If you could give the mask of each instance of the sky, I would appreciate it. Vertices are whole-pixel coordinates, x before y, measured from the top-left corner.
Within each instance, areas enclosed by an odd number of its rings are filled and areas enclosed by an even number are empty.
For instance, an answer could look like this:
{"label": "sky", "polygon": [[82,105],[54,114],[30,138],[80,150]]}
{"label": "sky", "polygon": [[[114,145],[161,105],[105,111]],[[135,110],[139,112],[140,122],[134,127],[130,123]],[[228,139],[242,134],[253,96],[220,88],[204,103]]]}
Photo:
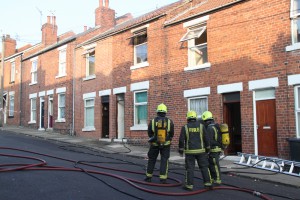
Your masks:
{"label": "sky", "polygon": [[[84,26],[91,27],[95,27],[95,10],[99,5],[99,0],[8,0],[0,0],[0,35],[10,35],[10,37],[16,39],[17,43],[17,49],[27,44],[31,44],[33,45],[41,42],[41,27],[47,20],[47,16],[56,16],[56,23],[58,27],[58,36],[69,31],[73,31],[78,34],[84,30]],[[118,17],[130,12],[134,18],[163,6],[177,1],[179,0],[109,0],[109,7],[115,10],[117,18]],[[2,44],[0,44],[0,53],[2,50]]]}

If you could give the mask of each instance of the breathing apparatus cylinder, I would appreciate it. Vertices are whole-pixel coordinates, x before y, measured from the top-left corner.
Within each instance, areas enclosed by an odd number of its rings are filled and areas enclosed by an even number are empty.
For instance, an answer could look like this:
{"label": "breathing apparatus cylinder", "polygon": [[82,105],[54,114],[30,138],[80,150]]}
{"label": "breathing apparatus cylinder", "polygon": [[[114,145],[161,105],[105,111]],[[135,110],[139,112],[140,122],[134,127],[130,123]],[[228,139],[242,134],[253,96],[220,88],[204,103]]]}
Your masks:
{"label": "breathing apparatus cylinder", "polygon": [[167,130],[166,129],[167,124],[166,121],[162,120],[158,120],[157,125],[156,123],[157,129],[157,142],[161,144],[165,143],[166,141]]}
{"label": "breathing apparatus cylinder", "polygon": [[224,123],[222,123],[221,125],[220,123],[220,128],[222,136],[222,144],[227,147],[230,143],[230,139],[228,127],[228,124]]}

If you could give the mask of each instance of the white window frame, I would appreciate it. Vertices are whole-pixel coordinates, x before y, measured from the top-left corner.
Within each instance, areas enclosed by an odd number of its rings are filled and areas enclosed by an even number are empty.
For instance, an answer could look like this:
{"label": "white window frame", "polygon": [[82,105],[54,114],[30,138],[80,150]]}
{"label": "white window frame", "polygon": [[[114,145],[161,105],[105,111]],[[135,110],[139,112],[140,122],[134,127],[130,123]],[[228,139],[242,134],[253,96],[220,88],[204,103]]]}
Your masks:
{"label": "white window frame", "polygon": [[[95,129],[95,98],[85,98],[84,101],[84,126],[83,131],[94,131]],[[93,108],[93,114],[94,118],[93,125],[91,126],[87,126],[87,108]],[[93,101],[93,105],[87,106],[87,101],[91,101],[91,100]]]}
{"label": "white window frame", "polygon": [[[207,29],[206,25],[209,18],[209,16],[205,16],[185,23],[183,25],[184,28],[187,28],[187,32],[184,35],[180,40],[180,42],[184,42],[187,41],[188,47],[188,66],[184,68],[184,71],[198,70],[199,69],[207,68],[211,67],[211,63],[210,65],[208,58],[208,55],[207,56],[207,62],[205,62],[201,64],[196,64],[195,61],[195,53],[197,52],[202,53],[201,49],[206,48],[206,54],[209,54],[208,53],[207,46],[207,41],[204,43],[196,45],[195,43],[197,38],[201,37],[201,36]],[[197,34],[194,33],[196,32]]]}
{"label": "white window frame", "polygon": [[39,60],[36,59],[32,60],[31,73],[31,84],[37,84],[37,79],[38,79],[37,75],[38,61]]}
{"label": "white window frame", "polygon": [[9,95],[9,117],[14,117],[14,104],[15,106],[14,100],[14,96],[15,98],[14,92],[10,92]]}
{"label": "white window frame", "polygon": [[[146,105],[147,107],[148,103],[148,90],[141,90],[137,91],[134,91],[134,127],[136,127],[138,131],[139,130],[144,130],[145,127],[147,127],[147,121],[146,119],[146,123],[144,123],[138,124],[137,121],[138,120],[136,116],[137,116],[137,106],[142,106]],[[147,95],[147,101],[145,102],[136,102],[136,94],[139,93],[146,93]],[[148,107],[147,109],[147,116],[148,114]],[[134,129],[133,126],[132,128]]]}
{"label": "white window frame", "polygon": [[30,99],[31,104],[30,111],[30,122],[28,123],[36,123],[37,114],[36,110],[37,98],[35,97]]}
{"label": "white window frame", "polygon": [[[129,68],[132,70],[144,67],[148,67],[149,66],[148,57],[149,59],[148,42],[148,35],[147,30],[149,26],[149,24],[139,27],[135,29],[131,30],[131,32],[133,35],[133,36],[129,38],[133,41],[132,42],[134,50],[134,55],[133,60],[134,58],[133,64],[134,65]],[[141,45],[146,45],[147,49],[147,60],[139,63],[137,61],[137,50],[136,50],[139,46],[143,46]],[[135,45],[134,40],[137,37],[144,36],[142,35],[147,35],[146,40],[146,42],[139,44]]]}
{"label": "white window frame", "polygon": [[296,137],[299,138],[300,138],[300,101],[299,97],[300,93],[299,95],[300,89],[300,85],[296,86],[295,87],[295,93],[294,91],[295,97],[295,115],[296,119],[295,117],[296,121]]}
{"label": "white window frame", "polygon": [[[300,32],[300,10],[298,10],[296,5],[295,4],[296,0],[291,0],[290,20],[291,26],[291,40],[292,44],[291,45],[286,47],[286,51],[291,51],[295,50],[300,49],[300,35],[298,39],[297,34],[297,30],[299,29]],[[297,19],[299,22],[299,28],[297,25]],[[298,0],[299,5],[300,3],[300,1]],[[300,9],[300,4],[299,7]]]}
{"label": "white window frame", "polygon": [[[61,109],[64,109],[64,113],[66,116],[66,93],[64,92],[60,92],[62,93],[58,93],[58,97],[57,110],[58,108],[57,120],[54,122],[65,122],[65,115],[63,118],[62,115]],[[62,98],[63,95],[65,100],[64,102],[65,103],[61,105],[60,103],[60,99]]]}
{"label": "white window frame", "polygon": [[191,100],[204,99],[206,100],[206,108],[202,111],[204,112],[208,110],[208,96],[196,96],[198,97],[194,97],[188,98],[188,110],[193,110],[197,112],[197,118],[200,119],[203,113],[200,113],[196,111],[197,110],[191,108]]}
{"label": "white window frame", "polygon": [[[95,70],[96,70],[95,65],[96,59],[95,54],[96,56],[95,51],[95,49],[93,49],[89,50],[85,55],[86,55],[86,77],[92,78],[91,77],[95,78]],[[93,57],[94,57],[94,73],[92,74],[91,75],[90,68],[90,58]],[[92,52],[94,56],[91,56]]]}
{"label": "white window frame", "polygon": [[15,76],[16,68],[16,64],[14,60],[12,63],[11,61],[11,69],[10,78],[10,82],[15,82]]}
{"label": "white window frame", "polygon": [[59,60],[58,75],[56,78],[57,78],[61,77],[66,76],[66,65],[67,51],[66,46],[65,48],[59,49]]}

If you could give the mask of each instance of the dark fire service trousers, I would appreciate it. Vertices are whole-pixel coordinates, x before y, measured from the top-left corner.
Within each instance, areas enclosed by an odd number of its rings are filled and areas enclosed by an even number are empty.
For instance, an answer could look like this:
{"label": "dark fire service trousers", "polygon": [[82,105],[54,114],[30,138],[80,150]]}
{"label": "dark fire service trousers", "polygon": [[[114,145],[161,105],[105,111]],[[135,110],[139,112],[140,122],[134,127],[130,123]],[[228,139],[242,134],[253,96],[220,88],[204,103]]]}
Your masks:
{"label": "dark fire service trousers", "polygon": [[194,177],[195,161],[196,159],[199,169],[200,169],[202,174],[203,180],[205,186],[211,186],[211,178],[209,170],[208,156],[207,153],[202,153],[198,154],[185,154],[186,174],[186,186],[187,186],[192,189],[194,182]]}
{"label": "dark fire service trousers", "polygon": [[220,166],[219,162],[220,156],[220,152],[210,152],[209,157],[209,167],[213,181],[218,184],[221,184],[221,179]]}
{"label": "dark fire service trousers", "polygon": [[153,172],[157,158],[160,152],[161,157],[160,164],[160,179],[167,179],[168,171],[168,162],[170,155],[170,145],[164,146],[157,146],[151,145],[149,150],[148,153],[148,160],[147,169],[146,173],[147,177],[152,177]]}

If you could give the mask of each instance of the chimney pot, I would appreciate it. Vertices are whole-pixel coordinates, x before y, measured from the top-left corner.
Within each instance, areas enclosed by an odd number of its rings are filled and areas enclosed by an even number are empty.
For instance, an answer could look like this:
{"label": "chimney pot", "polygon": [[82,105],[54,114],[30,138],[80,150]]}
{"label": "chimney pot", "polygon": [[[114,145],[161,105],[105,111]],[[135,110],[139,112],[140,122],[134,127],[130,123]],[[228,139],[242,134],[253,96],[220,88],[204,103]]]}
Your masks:
{"label": "chimney pot", "polygon": [[103,7],[103,0],[99,0],[99,7]]}
{"label": "chimney pot", "polygon": [[51,20],[49,15],[48,17],[47,15],[47,23],[50,23],[50,19]]}
{"label": "chimney pot", "polygon": [[109,0],[105,0],[105,7],[108,8],[109,8]]}

